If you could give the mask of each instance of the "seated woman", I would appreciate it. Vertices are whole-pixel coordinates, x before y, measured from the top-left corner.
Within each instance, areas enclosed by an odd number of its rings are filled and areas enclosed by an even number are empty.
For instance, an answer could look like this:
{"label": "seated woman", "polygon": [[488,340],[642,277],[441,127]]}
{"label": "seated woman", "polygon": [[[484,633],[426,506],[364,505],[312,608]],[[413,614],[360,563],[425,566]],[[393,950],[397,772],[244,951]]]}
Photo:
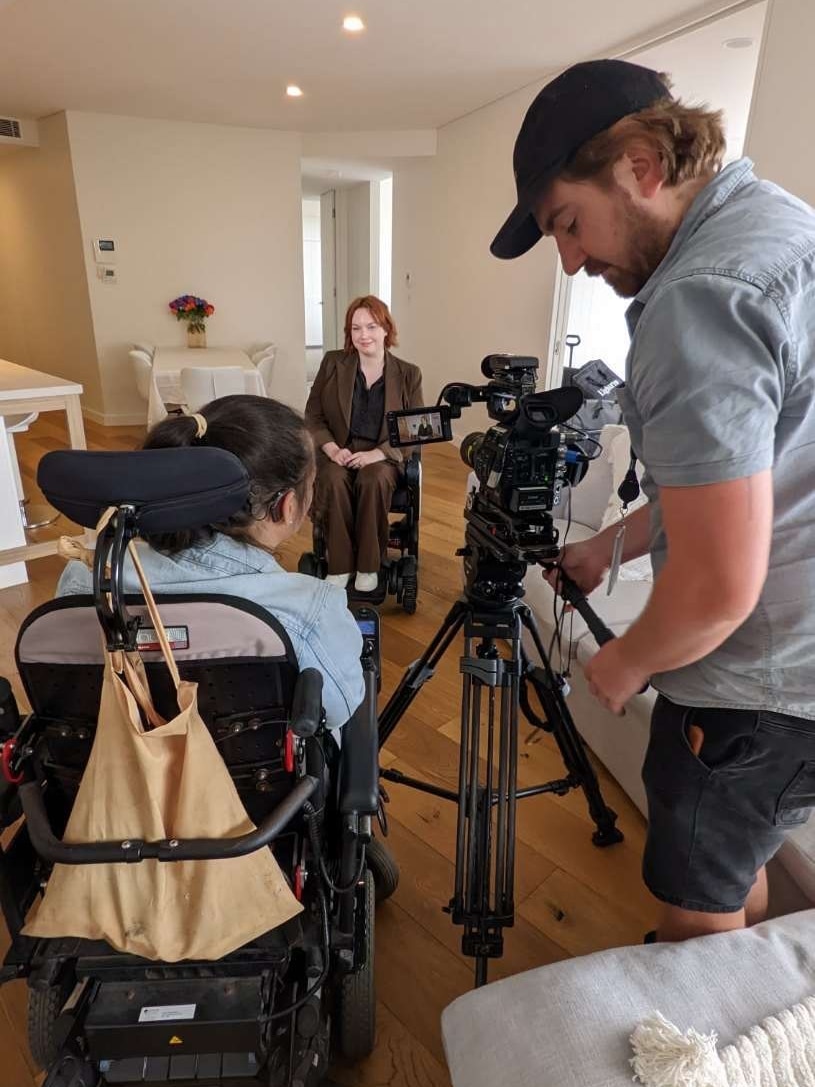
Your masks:
{"label": "seated woman", "polygon": [[379,571],[387,546],[389,508],[403,460],[402,451],[389,445],[385,412],[422,406],[421,372],[417,366],[397,358],[389,349],[397,343],[396,328],[386,304],[372,295],[355,299],[348,308],[345,320],[345,349],[325,354],[306,405],[306,420],[318,450],[316,511],[325,526],[329,582],[344,588],[356,570],[355,588],[362,593],[377,589]]}
{"label": "seated woman", "polygon": [[[332,585],[304,575],[286,572],[273,556],[276,548],[297,532],[311,504],[315,474],[314,443],[300,415],[275,400],[249,395],[234,395],[211,401],[197,415],[169,417],[150,430],[143,448],[151,449],[200,445],[224,449],[239,457],[250,477],[250,499],[245,508],[219,524],[149,539],[138,547],[148,580],[156,594],[217,593],[244,598],[265,607],[286,629],[301,669],[314,666],[323,674],[323,700],[328,728],[336,729],[347,721],[363,699],[364,689],[360,659],[362,639],[343,592]],[[83,563],[71,561],[60,578],[57,596],[92,592],[92,574]],[[138,591],[134,570],[126,570],[126,589]]]}

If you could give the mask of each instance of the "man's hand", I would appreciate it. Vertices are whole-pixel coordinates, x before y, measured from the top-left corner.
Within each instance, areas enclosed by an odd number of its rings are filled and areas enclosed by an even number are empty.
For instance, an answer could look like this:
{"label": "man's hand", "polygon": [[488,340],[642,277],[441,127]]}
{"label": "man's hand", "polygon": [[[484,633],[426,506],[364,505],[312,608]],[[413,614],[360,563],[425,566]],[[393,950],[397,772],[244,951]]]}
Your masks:
{"label": "man's hand", "polygon": [[384,453],[379,449],[373,449],[371,450],[350,454],[347,464],[348,468],[359,469],[377,463],[386,459]]}
{"label": "man's hand", "polygon": [[605,644],[594,657],[590,659],[585,667],[585,674],[590,691],[599,702],[613,713],[620,716],[624,713],[624,705],[633,695],[639,693],[647,682],[649,677],[636,662],[630,660],[624,640],[615,639]]}
{"label": "man's hand", "polygon": [[543,577],[556,589],[560,569],[574,581],[585,595],[591,593],[601,582],[610,565],[610,557],[608,539],[601,533],[587,540],[566,545],[561,552],[559,567],[546,572]]}

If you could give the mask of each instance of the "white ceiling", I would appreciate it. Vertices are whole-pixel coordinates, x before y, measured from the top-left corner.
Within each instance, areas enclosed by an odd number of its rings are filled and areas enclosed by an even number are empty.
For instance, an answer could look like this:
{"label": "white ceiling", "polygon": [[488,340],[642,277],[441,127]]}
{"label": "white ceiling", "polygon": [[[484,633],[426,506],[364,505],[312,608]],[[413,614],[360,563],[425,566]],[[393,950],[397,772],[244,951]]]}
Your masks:
{"label": "white ceiling", "polygon": [[[761,0],[753,6],[732,13],[655,47],[632,54],[629,59],[671,74],[674,93],[691,104],[706,104],[723,110],[728,142],[728,159],[735,159],[742,153],[766,10],[766,0]],[[351,186],[362,181],[376,180],[390,175],[392,163],[386,160],[315,158],[302,158],[303,190],[304,196],[317,196],[328,188],[338,189]],[[724,42],[732,39],[751,40],[746,48],[733,49],[725,47]]]}
{"label": "white ceiling", "polygon": [[[692,103],[704,103],[723,110],[728,140],[728,158],[735,158],[741,154],[747,126],[752,88],[754,83],[766,10],[766,1],[734,13],[689,33],[630,57],[640,63],[672,75],[674,93]],[[734,39],[752,39],[752,44],[745,48],[726,48],[723,42]]]}
{"label": "white ceiling", "polygon": [[[727,6],[728,0],[573,0],[477,0],[288,0],[133,0],[0,0],[0,114],[34,119],[65,109],[308,131],[436,128],[580,58],[610,53],[634,39],[644,41],[703,12]],[[343,14],[362,14],[369,28],[362,36],[350,37],[339,28]],[[285,99],[284,88],[291,81],[303,86],[303,99]]]}

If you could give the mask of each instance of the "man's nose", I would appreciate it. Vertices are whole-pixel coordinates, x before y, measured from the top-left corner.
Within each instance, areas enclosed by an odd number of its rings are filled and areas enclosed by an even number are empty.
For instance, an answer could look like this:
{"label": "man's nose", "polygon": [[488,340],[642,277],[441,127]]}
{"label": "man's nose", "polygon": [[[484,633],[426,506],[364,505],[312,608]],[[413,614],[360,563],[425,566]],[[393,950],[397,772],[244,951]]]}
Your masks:
{"label": "man's nose", "polygon": [[582,269],[587,260],[587,255],[573,238],[566,236],[562,236],[556,239],[562,266],[566,275],[570,276],[574,275]]}

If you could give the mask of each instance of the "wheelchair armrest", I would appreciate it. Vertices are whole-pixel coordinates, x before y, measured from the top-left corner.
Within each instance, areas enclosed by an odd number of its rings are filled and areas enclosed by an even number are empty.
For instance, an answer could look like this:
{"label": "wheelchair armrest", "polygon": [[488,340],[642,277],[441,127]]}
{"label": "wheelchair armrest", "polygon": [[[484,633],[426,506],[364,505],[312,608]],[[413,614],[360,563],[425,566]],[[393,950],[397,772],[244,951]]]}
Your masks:
{"label": "wheelchair armrest", "polygon": [[293,697],[291,715],[291,728],[296,736],[306,738],[314,735],[322,722],[322,692],[323,676],[316,668],[307,668],[298,674]]}
{"label": "wheelchair armrest", "polygon": [[364,672],[365,694],[362,702],[342,731],[339,791],[339,805],[341,814],[375,814],[379,804],[379,761],[378,724],[376,706],[376,674],[367,668]]}

